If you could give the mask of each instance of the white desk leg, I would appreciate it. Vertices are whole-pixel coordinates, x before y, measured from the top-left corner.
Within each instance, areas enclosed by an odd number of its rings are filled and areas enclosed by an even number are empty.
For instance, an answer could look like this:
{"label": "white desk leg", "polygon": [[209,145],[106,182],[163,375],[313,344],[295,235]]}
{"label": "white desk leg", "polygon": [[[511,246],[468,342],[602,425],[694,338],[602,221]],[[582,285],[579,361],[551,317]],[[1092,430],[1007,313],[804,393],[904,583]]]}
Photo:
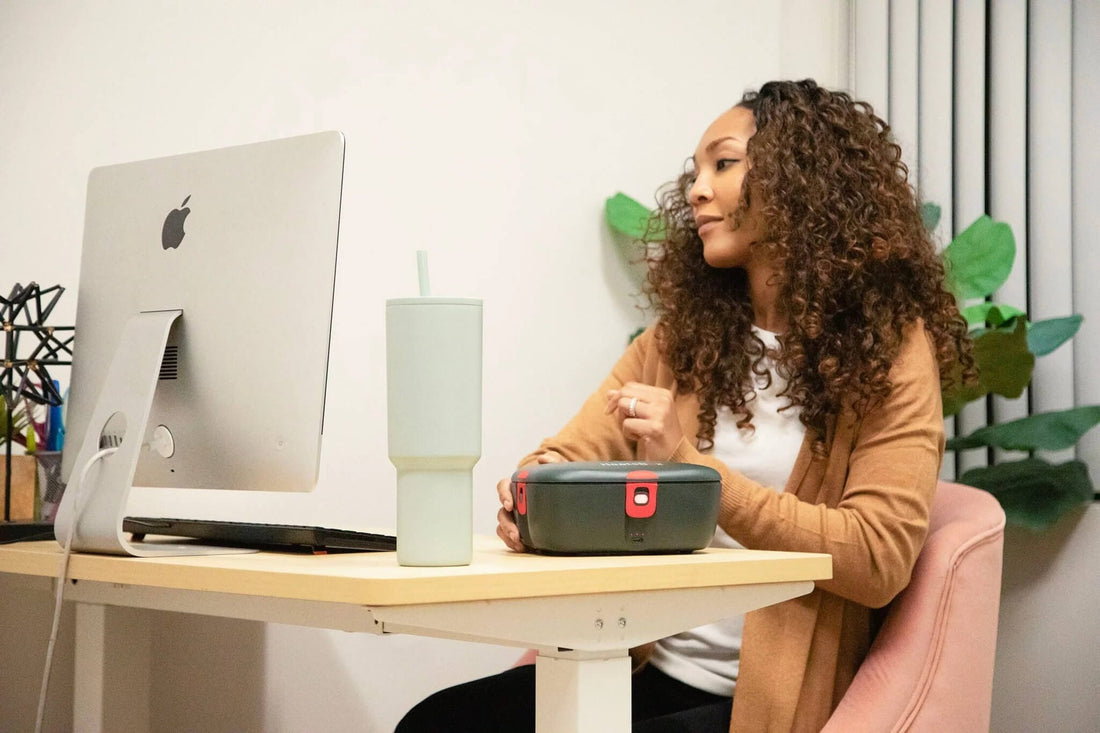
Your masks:
{"label": "white desk leg", "polygon": [[112,731],[148,731],[150,727],[149,701],[151,640],[149,614],[145,610],[77,603],[74,674],[74,706],[73,723],[75,733],[106,733]]}
{"label": "white desk leg", "polygon": [[536,660],[536,733],[629,733],[631,726],[631,661],[625,649],[605,657],[584,659],[576,657],[576,653],[566,651],[560,656],[539,654]]}

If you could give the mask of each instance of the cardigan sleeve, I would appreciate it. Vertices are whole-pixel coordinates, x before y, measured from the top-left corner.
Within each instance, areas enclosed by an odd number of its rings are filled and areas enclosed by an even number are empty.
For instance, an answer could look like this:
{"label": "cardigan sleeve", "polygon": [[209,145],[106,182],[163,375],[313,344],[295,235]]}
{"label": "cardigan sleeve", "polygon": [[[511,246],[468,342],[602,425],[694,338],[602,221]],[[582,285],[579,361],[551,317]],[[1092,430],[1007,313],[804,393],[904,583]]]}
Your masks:
{"label": "cardigan sleeve", "polygon": [[[944,438],[938,369],[930,341],[920,326],[908,329],[890,374],[893,388],[888,398],[866,414],[857,426],[845,472],[825,471],[824,481],[844,481],[839,500],[833,507],[809,502],[792,493],[776,491],[751,481],[712,457],[700,453],[686,440],[681,442],[671,460],[708,464],[722,473],[723,485],[719,525],[731,536],[748,548],[829,553],[833,559],[833,579],[817,583],[822,589],[869,607],[882,607],[908,584],[912,568],[927,533],[931,499],[935,490],[944,446]],[[821,496],[837,496],[823,483]]]}
{"label": "cardigan sleeve", "polygon": [[554,451],[562,455],[567,461],[634,460],[636,456],[636,442],[625,439],[614,416],[605,414],[607,392],[620,387],[628,381],[643,381],[646,364],[654,358],[655,341],[652,327],[634,339],[596,391],[589,396],[575,416],[554,436],[543,441],[537,450],[520,461],[519,466],[533,464],[540,453]]}

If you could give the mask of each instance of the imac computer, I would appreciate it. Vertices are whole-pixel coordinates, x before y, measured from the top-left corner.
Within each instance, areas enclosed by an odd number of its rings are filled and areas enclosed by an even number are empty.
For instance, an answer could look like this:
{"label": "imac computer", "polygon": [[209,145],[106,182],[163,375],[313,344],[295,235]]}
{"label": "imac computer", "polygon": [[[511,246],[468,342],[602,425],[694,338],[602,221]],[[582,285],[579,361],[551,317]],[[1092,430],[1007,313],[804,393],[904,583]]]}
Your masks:
{"label": "imac computer", "polygon": [[59,541],[71,535],[73,550],[140,556],[203,552],[202,548],[130,541],[121,528],[131,486],[270,491],[311,491],[318,477],[336,263],[345,142],[340,132],[323,133],[93,169],[89,175],[67,431],[62,471],[68,481],[54,527]]}

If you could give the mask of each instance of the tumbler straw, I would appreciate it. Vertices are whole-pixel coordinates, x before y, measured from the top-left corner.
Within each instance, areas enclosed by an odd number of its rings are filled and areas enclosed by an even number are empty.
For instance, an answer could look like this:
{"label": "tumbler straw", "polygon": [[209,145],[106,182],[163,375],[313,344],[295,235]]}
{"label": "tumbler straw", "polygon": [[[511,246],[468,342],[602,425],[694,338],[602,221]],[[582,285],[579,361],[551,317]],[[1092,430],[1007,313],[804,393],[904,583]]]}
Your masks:
{"label": "tumbler straw", "polygon": [[417,250],[418,277],[419,281],[419,296],[426,297],[430,295],[430,291],[427,261],[427,254],[426,250]]}

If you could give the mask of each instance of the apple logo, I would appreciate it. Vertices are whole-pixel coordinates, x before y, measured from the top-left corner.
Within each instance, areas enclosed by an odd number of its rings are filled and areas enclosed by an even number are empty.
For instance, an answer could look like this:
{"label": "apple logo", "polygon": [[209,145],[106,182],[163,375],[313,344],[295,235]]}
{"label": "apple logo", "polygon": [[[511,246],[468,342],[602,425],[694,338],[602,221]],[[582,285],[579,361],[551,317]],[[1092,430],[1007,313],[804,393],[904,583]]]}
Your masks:
{"label": "apple logo", "polygon": [[162,230],[162,246],[165,250],[173,248],[178,248],[185,235],[184,226],[185,219],[189,215],[191,210],[185,206],[191,198],[189,194],[182,203],[180,208],[172,210],[167,216],[164,222]]}

